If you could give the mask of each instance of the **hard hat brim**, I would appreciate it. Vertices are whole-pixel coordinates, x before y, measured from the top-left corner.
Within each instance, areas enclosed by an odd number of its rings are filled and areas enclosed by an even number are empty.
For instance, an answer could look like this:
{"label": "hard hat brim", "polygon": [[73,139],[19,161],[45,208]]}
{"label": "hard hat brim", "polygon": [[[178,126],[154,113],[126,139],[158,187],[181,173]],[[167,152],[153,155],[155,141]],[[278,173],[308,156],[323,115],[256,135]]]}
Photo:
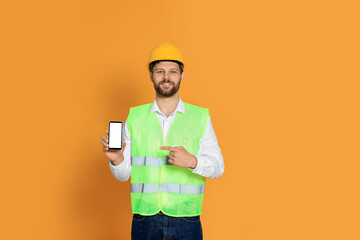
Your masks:
{"label": "hard hat brim", "polygon": [[167,59],[163,59],[165,60],[156,60],[149,63],[149,70],[150,70],[152,66],[159,62],[165,61],[169,61],[177,63],[183,67],[181,68],[184,68],[184,64],[182,62],[175,60]]}

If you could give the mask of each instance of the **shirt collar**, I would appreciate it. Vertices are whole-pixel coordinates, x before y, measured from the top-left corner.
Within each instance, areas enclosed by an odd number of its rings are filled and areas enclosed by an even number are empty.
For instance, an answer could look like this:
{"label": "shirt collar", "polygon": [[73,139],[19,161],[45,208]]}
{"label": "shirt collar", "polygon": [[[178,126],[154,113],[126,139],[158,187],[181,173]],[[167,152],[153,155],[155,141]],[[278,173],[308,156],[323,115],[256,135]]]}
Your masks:
{"label": "shirt collar", "polygon": [[[184,114],[185,114],[185,106],[183,102],[179,96],[179,100],[178,104],[175,109],[174,112],[180,112]],[[163,114],[159,108],[157,104],[156,99],[155,99],[151,107],[150,112],[151,114],[156,111],[157,112]]]}

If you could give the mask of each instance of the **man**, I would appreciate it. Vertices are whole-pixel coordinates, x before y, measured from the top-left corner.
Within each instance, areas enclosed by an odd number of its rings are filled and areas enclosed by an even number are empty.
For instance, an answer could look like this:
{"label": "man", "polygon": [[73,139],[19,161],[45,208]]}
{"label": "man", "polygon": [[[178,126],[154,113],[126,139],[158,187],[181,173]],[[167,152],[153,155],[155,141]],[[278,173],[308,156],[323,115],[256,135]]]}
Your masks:
{"label": "man", "polygon": [[149,63],[150,79],[154,86],[156,93],[156,97],[153,103],[139,106],[130,109],[130,113],[124,126],[124,140],[122,150],[108,150],[108,138],[102,136],[103,151],[110,162],[110,168],[114,176],[121,181],[127,181],[131,174],[131,201],[133,216],[132,229],[131,233],[132,239],[202,239],[202,229],[200,221],[206,178],[219,178],[223,173],[224,169],[223,158],[211,123],[208,109],[203,108],[182,102],[179,96],[180,83],[184,80],[183,63],[181,52],[171,44],[165,43],[159,45],[152,50]]}

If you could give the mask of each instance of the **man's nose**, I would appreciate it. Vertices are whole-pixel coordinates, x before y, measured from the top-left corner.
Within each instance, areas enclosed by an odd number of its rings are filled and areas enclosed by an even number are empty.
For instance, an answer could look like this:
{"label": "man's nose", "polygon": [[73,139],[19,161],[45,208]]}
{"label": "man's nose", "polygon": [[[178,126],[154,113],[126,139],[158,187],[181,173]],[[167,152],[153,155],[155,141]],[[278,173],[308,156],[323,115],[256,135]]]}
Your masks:
{"label": "man's nose", "polygon": [[170,74],[167,72],[165,72],[164,75],[164,79],[169,80],[170,78]]}

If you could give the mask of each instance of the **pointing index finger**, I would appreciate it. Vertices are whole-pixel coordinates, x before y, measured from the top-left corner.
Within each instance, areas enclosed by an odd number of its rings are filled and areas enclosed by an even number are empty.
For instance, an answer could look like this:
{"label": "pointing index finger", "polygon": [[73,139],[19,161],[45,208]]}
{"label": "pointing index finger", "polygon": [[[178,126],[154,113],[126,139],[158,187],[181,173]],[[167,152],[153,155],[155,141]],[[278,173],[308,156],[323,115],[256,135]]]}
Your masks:
{"label": "pointing index finger", "polygon": [[171,151],[173,150],[173,147],[167,146],[160,146],[161,151],[162,150],[166,150]]}

